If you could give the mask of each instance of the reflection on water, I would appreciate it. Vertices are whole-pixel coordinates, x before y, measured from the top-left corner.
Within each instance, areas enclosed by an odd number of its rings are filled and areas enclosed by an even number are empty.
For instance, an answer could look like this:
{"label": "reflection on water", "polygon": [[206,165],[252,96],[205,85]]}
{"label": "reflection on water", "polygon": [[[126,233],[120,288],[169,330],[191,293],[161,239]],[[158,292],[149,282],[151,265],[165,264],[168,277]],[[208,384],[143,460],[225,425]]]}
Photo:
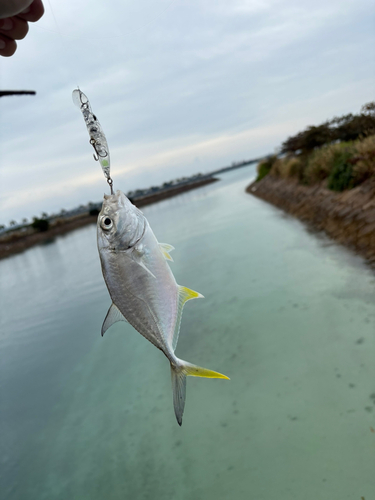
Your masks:
{"label": "reflection on water", "polygon": [[1,497],[8,500],[77,499],[215,499],[320,500],[373,498],[375,493],[375,278],[361,260],[340,247],[310,233],[297,221],[243,191],[255,171],[252,166],[224,175],[219,182],[143,209],[159,240],[175,246],[173,269],[178,282],[203,293],[207,299],[190,303],[185,308],[177,354],[188,361],[226,373],[232,379],[228,381],[189,378],[183,428],[175,423],[168,362],[162,354],[125,323],[116,324],[101,339],[100,328],[110,302],[102,277],[96,247],[96,226],[90,226],[0,262],[1,288],[1,380]]}

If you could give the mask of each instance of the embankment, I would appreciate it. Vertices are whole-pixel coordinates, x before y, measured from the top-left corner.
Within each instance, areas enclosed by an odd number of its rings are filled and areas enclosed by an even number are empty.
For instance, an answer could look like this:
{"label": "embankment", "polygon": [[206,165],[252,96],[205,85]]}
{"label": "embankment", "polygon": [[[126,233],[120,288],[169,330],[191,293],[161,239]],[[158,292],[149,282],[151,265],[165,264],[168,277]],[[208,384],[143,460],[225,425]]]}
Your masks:
{"label": "embankment", "polygon": [[312,186],[301,185],[295,179],[289,178],[288,179],[267,175],[263,179],[248,186],[246,191],[280,208],[310,225],[317,230],[322,231],[337,241],[353,249],[368,260],[375,267],[375,179],[373,178],[352,189],[341,192],[335,192],[326,188],[324,183]]}

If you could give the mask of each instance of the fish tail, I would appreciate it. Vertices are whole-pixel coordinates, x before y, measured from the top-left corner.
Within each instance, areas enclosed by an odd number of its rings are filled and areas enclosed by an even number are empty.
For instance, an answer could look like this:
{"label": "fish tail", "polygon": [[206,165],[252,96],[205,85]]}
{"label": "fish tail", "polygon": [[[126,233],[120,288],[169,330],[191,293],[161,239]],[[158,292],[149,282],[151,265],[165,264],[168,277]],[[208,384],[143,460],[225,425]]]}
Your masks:
{"label": "fish tail", "polygon": [[178,364],[171,364],[171,372],[174,408],[177,421],[180,426],[182,425],[182,418],[185,406],[186,392],[186,376],[191,376],[207,378],[214,378],[229,379],[228,377],[220,373],[204,368],[195,365],[182,360],[178,360]]}
{"label": "fish tail", "polygon": [[183,370],[181,366],[175,365],[171,363],[171,373],[172,381],[173,401],[175,414],[177,421],[180,426],[182,425],[182,418],[184,410],[185,405],[186,393],[186,375]]}

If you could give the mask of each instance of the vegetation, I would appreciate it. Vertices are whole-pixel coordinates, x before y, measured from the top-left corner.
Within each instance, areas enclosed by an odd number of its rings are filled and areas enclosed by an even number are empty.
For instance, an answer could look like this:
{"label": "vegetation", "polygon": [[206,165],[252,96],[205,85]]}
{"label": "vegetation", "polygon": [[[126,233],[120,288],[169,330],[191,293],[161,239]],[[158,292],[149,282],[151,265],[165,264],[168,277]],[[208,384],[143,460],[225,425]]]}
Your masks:
{"label": "vegetation", "polygon": [[256,181],[259,181],[269,173],[274,163],[277,159],[276,155],[272,156],[271,156],[259,163],[257,167],[257,171],[258,175],[257,176]]}
{"label": "vegetation", "polygon": [[288,154],[309,153],[318,148],[325,145],[340,141],[353,141],[362,137],[375,134],[375,101],[362,106],[360,114],[356,115],[350,114],[340,117],[336,117],[329,121],[317,126],[309,126],[303,131],[294,136],[290,137],[281,145],[281,154]]}
{"label": "vegetation", "polygon": [[[102,202],[96,203],[90,202],[86,205],[81,205],[70,210],[62,209],[57,213],[48,215],[46,212],[42,212],[41,217],[33,217],[30,224],[26,218],[23,218],[21,224],[14,220],[10,220],[8,228],[4,224],[0,224],[1,239],[7,238],[11,232],[11,238],[22,238],[34,232],[45,232],[54,227],[63,225],[65,221],[71,221],[73,218],[90,215],[92,217],[97,217],[100,212],[102,206]],[[154,194],[172,188],[195,181],[201,181],[208,177],[212,177],[213,174],[205,174],[199,173],[189,177],[184,177],[164,183],[162,186],[155,186],[145,189],[138,189],[133,192],[129,192],[127,195],[131,202],[139,198]]]}
{"label": "vegetation", "polygon": [[32,224],[31,224],[33,228],[34,229],[38,231],[43,232],[47,231],[49,228],[49,222],[47,218],[40,218],[34,217],[33,220]]}
{"label": "vegetation", "polygon": [[289,138],[282,144],[280,157],[275,156],[259,164],[257,181],[269,173],[270,175],[283,178],[296,178],[299,182],[309,185],[324,182],[329,189],[336,191],[341,191],[355,187],[371,177],[375,177],[375,101],[363,106],[359,115],[347,115],[335,118],[329,122],[316,126],[309,127],[295,136]]}

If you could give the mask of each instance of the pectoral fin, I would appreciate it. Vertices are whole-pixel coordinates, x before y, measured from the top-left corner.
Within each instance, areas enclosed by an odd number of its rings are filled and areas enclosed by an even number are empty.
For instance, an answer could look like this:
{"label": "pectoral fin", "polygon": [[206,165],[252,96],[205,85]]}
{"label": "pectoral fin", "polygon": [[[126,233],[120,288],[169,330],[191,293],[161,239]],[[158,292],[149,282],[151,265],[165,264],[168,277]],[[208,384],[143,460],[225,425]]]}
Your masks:
{"label": "pectoral fin", "polygon": [[174,250],[174,247],[171,245],[163,243],[159,243],[159,246],[166,260],[172,261],[173,263],[173,259],[170,255],[170,252]]}
{"label": "pectoral fin", "polygon": [[148,269],[142,260],[142,256],[137,256],[134,251],[133,253],[132,251],[131,256],[132,260],[141,267],[150,275],[155,279],[156,279],[155,275]]}
{"label": "pectoral fin", "polygon": [[148,273],[155,279],[156,279],[155,275],[151,272],[141,260],[136,260],[137,264],[139,265]]}
{"label": "pectoral fin", "polygon": [[125,318],[115,304],[114,305],[113,302],[108,311],[102,326],[101,335],[103,336],[106,331],[114,324],[120,321],[124,321],[127,322],[126,318]]}

